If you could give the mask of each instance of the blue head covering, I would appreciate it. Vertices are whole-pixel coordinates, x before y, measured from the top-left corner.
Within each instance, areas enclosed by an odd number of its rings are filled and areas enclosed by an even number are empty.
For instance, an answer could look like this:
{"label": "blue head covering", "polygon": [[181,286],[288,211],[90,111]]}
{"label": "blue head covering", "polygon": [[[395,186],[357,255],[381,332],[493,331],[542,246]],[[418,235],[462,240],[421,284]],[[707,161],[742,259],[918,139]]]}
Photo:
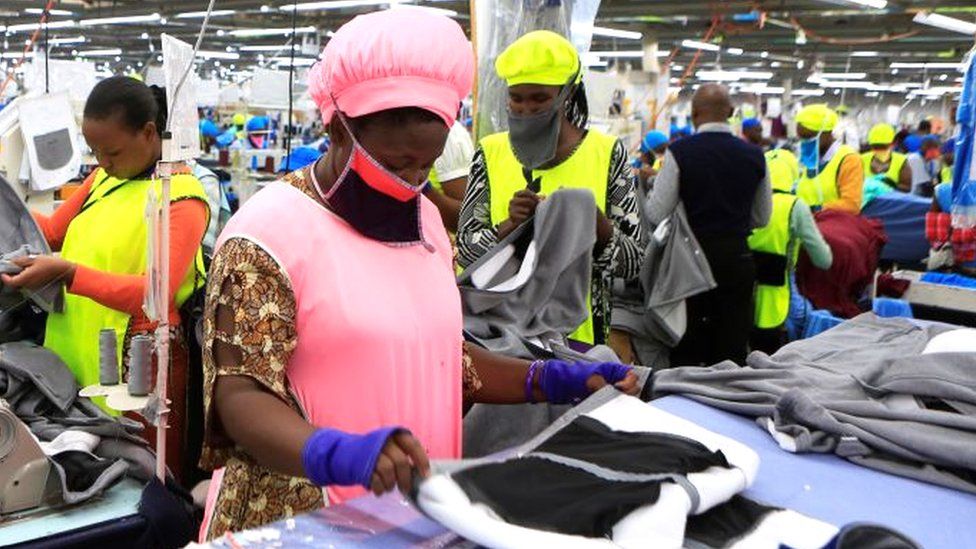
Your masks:
{"label": "blue head covering", "polygon": [[247,121],[245,129],[249,132],[265,131],[269,129],[270,125],[270,121],[268,117],[264,116],[256,116]]}
{"label": "blue head covering", "polygon": [[200,130],[201,134],[205,137],[211,138],[215,138],[221,134],[219,127],[211,120],[206,118],[200,121]]}
{"label": "blue head covering", "polygon": [[298,147],[292,151],[290,155],[281,163],[279,171],[283,172],[287,170],[294,171],[305,167],[315,162],[321,155],[318,149],[311,147]]}
{"label": "blue head covering", "polygon": [[744,130],[752,128],[761,126],[761,121],[756,118],[747,118],[742,121],[742,129]]}
{"label": "blue head covering", "polygon": [[903,146],[908,153],[916,153],[920,150],[922,143],[922,138],[915,134],[911,134],[906,136],[903,142]]}
{"label": "blue head covering", "polygon": [[657,131],[649,131],[644,137],[640,146],[641,153],[649,153],[663,145],[668,143],[669,141],[668,137],[663,132]]}

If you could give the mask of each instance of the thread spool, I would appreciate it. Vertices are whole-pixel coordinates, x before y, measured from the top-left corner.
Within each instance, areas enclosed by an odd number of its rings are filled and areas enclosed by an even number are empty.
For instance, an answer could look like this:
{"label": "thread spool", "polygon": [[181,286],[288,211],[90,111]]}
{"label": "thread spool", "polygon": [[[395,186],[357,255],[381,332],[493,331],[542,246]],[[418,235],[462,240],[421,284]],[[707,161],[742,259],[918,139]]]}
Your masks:
{"label": "thread spool", "polygon": [[116,330],[112,328],[105,328],[100,331],[99,336],[99,384],[107,386],[114,386],[120,383],[117,338]]}
{"label": "thread spool", "polygon": [[146,335],[135,335],[131,340],[129,356],[129,368],[128,393],[133,396],[147,396],[151,389],[152,375],[152,338]]}

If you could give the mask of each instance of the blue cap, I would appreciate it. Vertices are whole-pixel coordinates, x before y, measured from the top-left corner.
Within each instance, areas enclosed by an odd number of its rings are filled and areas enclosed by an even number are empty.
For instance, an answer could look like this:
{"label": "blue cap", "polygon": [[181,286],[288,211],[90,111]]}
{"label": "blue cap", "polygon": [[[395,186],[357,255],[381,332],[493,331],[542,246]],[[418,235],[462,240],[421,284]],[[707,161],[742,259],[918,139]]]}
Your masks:
{"label": "blue cap", "polygon": [[245,129],[249,132],[264,131],[268,130],[270,126],[270,121],[268,117],[264,116],[256,116],[247,121]]}
{"label": "blue cap", "polygon": [[742,121],[742,129],[744,130],[756,127],[761,127],[761,121],[757,118],[747,118]]}
{"label": "blue cap", "polygon": [[285,160],[281,162],[279,170],[283,172],[287,170],[294,171],[305,167],[315,162],[322,154],[316,148],[303,146],[295,149],[290,154]]}
{"label": "blue cap", "polygon": [[200,121],[200,130],[201,134],[205,137],[211,138],[215,138],[221,134],[220,130],[218,126],[211,120],[205,118]]}
{"label": "blue cap", "polygon": [[903,142],[906,151],[910,153],[915,153],[919,151],[921,147],[922,141],[921,137],[915,134],[911,134],[906,136]]}
{"label": "blue cap", "polygon": [[955,148],[956,142],[955,138],[948,138],[943,144],[940,151],[944,154],[950,152],[954,152]]}
{"label": "blue cap", "polygon": [[649,131],[644,137],[641,143],[640,150],[644,153],[648,153],[658,148],[662,145],[667,144],[669,141],[668,137],[662,132],[658,131]]}

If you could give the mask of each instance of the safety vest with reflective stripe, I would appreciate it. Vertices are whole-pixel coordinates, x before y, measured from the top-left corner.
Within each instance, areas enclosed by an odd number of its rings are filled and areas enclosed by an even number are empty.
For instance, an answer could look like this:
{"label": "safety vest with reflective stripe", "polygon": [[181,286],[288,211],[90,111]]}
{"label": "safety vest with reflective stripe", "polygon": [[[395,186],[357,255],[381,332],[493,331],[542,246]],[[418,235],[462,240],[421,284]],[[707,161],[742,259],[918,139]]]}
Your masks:
{"label": "safety vest with reflective stripe", "polygon": [[[590,129],[571,156],[558,165],[551,168],[535,170],[526,173],[514,154],[507,132],[490,135],[481,140],[480,145],[484,153],[489,185],[491,223],[496,226],[508,219],[508,207],[513,196],[528,185],[527,177],[540,182],[539,194],[547,196],[563,188],[587,188],[593,193],[597,207],[601,212],[605,212],[611,159],[617,138]],[[589,344],[595,342],[592,312],[581,327],[568,337]],[[587,302],[589,307],[590,300],[588,295]]]}
{"label": "safety vest with reflective stripe", "polygon": [[[80,212],[69,223],[60,255],[68,261],[113,274],[142,275],[146,273],[147,261],[148,224],[146,218],[146,207],[149,188],[153,185],[158,197],[162,181],[148,179],[122,180],[109,176],[99,169],[89,194]],[[65,292],[64,312],[48,314],[44,344],[64,361],[82,387],[99,383],[99,332],[104,328],[114,328],[118,341],[119,363],[131,315],[103,305],[89,298]],[[181,174],[171,178],[171,202],[187,199],[196,199],[208,204],[201,182],[193,175]],[[195,261],[184,276],[174,299],[178,307],[205,282],[202,248],[197,251]]]}
{"label": "safety vest with reflective stripe", "polygon": [[[789,271],[791,265],[795,263],[799,247],[790,243],[795,240],[790,230],[791,213],[797,200],[797,196],[777,190],[772,196],[772,214],[767,226],[753,231],[748,240],[749,248],[756,252],[762,252],[784,258],[786,267],[783,273],[782,284],[778,285],[757,284],[755,292],[755,324],[757,328],[766,329],[779,327],[786,321],[789,311],[790,300]],[[786,257],[789,252],[793,257]]]}
{"label": "safety vest with reflective stripe", "polygon": [[[901,171],[907,159],[905,155],[898,153],[892,152],[888,169],[883,175],[897,185],[899,181]],[[872,161],[874,157],[874,153],[869,151],[861,155],[864,168],[865,177],[869,177],[874,174],[872,167]]]}
{"label": "safety vest with reflective stripe", "polygon": [[840,199],[837,184],[838,173],[842,161],[850,155],[858,155],[857,151],[848,145],[841,145],[829,162],[813,179],[808,176],[805,168],[801,166],[801,178],[797,190],[797,195],[812,207],[817,207]]}

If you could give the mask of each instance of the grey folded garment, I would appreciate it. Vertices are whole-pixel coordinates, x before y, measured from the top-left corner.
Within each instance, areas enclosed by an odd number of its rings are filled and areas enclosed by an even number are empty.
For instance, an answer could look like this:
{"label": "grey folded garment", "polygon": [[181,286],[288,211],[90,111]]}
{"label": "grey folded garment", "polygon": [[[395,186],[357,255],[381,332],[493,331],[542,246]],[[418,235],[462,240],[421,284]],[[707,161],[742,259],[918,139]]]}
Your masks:
{"label": "grey folded garment", "polygon": [[[0,176],[0,255],[0,273],[14,274],[20,269],[8,260],[28,254],[44,255],[52,252],[42,232],[27,207],[7,181]],[[57,281],[36,291],[16,291],[0,286],[0,328],[7,312],[21,306],[27,298],[46,312],[61,312],[63,305],[63,281]]]}
{"label": "grey folded garment", "polygon": [[588,317],[587,296],[590,290],[592,267],[592,251],[596,241],[595,231],[596,207],[591,191],[583,189],[566,189],[555,192],[539,205],[533,219],[524,223],[468,268],[458,279],[463,304],[465,330],[490,350],[511,356],[529,357],[531,353],[523,344],[523,340],[560,341],[579,327]]}

